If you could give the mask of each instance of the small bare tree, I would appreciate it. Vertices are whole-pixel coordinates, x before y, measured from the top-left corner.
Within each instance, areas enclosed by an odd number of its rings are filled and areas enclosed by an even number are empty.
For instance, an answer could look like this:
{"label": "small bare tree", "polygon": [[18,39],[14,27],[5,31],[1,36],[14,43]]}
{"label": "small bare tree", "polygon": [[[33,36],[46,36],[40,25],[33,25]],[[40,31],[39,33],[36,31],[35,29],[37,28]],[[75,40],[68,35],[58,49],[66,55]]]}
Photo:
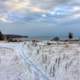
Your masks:
{"label": "small bare tree", "polygon": [[0,40],[4,40],[4,37],[1,31],[0,32]]}
{"label": "small bare tree", "polygon": [[73,33],[70,32],[68,36],[69,39],[73,39]]}

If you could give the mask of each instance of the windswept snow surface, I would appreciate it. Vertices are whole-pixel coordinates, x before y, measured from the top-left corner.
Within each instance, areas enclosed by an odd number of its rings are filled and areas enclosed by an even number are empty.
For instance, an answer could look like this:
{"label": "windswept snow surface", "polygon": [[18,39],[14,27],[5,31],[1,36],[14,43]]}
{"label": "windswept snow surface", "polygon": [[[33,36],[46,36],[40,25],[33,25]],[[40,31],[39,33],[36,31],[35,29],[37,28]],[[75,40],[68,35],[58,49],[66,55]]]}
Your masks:
{"label": "windswept snow surface", "polygon": [[27,42],[16,43],[0,42],[0,80],[80,80],[80,44],[79,42],[75,43],[76,42],[71,43],[57,42],[51,42],[51,45],[48,45],[47,42],[48,41],[36,42],[27,41]]}

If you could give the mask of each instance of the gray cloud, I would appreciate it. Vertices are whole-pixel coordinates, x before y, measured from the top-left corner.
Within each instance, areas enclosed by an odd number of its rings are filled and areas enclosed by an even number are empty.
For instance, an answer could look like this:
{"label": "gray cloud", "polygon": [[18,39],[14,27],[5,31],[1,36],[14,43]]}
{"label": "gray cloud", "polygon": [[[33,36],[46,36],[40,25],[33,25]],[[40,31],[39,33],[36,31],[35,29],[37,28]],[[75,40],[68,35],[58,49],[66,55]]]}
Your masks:
{"label": "gray cloud", "polygon": [[[55,16],[59,14],[59,16],[63,16],[63,20],[65,17],[67,17],[73,18],[74,16],[77,17],[74,15],[78,15],[79,17],[80,11],[80,1],[78,0],[0,0],[0,20],[6,22],[13,22],[19,20],[25,19],[26,20],[35,20],[35,21],[39,19],[43,21],[45,21],[43,20],[50,21],[46,19],[49,19],[50,16],[49,15],[46,17],[49,17],[44,19],[43,17],[45,17],[41,15],[48,15],[46,14],[53,12],[51,13],[56,13],[52,15]],[[68,10],[66,7],[65,9],[65,6],[69,6]],[[56,8],[59,8],[57,11]],[[39,16],[37,15],[38,13],[39,15]],[[58,18],[61,19],[61,17]],[[66,14],[66,16],[65,15],[63,14]],[[52,20],[54,21],[53,18]],[[42,17],[43,19],[41,19]],[[61,6],[63,7],[60,7]]]}
{"label": "gray cloud", "polygon": [[68,2],[69,1],[71,0],[30,0],[31,4],[31,5],[44,9],[49,9],[54,8],[54,7]]}

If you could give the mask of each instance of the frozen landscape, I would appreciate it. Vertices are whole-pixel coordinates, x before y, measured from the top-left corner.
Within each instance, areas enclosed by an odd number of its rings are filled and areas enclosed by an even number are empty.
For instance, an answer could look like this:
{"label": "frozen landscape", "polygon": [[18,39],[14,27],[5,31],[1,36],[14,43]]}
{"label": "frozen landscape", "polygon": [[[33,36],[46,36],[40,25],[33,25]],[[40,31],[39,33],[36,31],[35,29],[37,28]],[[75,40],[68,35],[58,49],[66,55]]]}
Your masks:
{"label": "frozen landscape", "polygon": [[71,42],[73,43],[65,42],[56,42],[52,41],[50,42],[49,40],[50,45],[46,43],[48,42],[46,41],[38,42],[34,42],[28,41],[26,42],[14,42],[16,43],[8,42],[10,43],[6,42],[0,42],[0,80],[80,80],[80,42]]}

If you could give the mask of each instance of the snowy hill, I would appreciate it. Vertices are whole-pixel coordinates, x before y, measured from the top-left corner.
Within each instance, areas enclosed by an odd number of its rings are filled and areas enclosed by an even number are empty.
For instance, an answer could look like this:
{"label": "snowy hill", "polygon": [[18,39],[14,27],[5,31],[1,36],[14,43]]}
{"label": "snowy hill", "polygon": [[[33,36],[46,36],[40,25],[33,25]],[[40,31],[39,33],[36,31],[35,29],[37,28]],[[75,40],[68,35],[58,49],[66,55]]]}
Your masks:
{"label": "snowy hill", "polygon": [[79,41],[78,43],[71,43],[71,44],[67,42],[68,43],[60,42],[50,42],[53,44],[49,45],[48,46],[47,41],[45,41],[34,43],[30,41],[28,41],[26,42],[18,43],[14,43],[0,42],[0,80],[79,80],[80,78],[80,45]]}

